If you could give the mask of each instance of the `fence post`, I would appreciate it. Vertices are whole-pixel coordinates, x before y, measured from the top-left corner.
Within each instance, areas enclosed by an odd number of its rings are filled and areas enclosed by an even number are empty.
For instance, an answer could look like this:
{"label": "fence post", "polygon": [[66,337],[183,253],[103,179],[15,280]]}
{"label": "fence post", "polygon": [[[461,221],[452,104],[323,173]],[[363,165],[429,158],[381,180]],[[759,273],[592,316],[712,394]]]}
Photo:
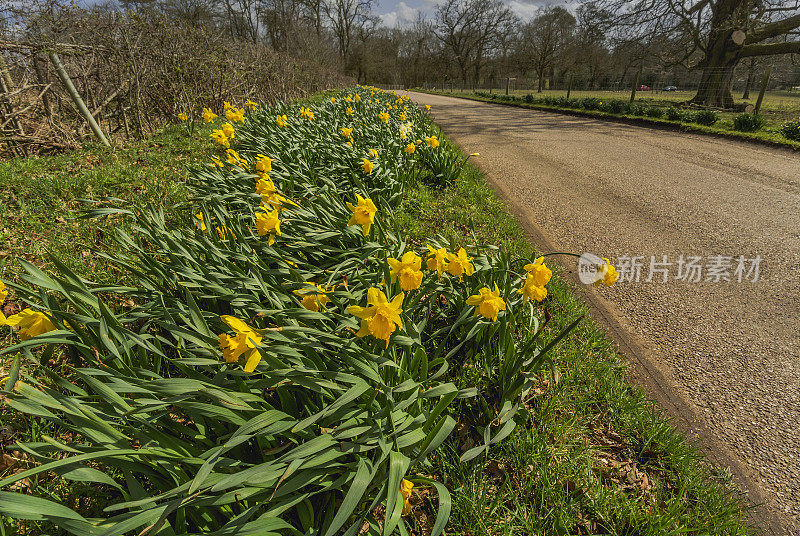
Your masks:
{"label": "fence post", "polygon": [[570,73],[570,75],[568,81],[567,91],[566,98],[568,99],[570,98],[571,90],[573,82],[573,73]]}
{"label": "fence post", "polygon": [[49,57],[58,75],[65,87],[69,95],[79,110],[82,116],[85,118],[93,132],[103,145],[110,146],[109,142],[86,106],[64,68],[56,52],[50,52]]}
{"label": "fence post", "polygon": [[636,91],[639,83],[639,79],[641,71],[641,67],[636,73],[634,78],[634,82],[633,82],[630,100],[630,103],[633,103],[635,99]]}
{"label": "fence post", "polygon": [[772,66],[768,65],[764,73],[761,86],[755,107],[754,113],[758,114],[760,110],[765,92],[766,90],[771,72]]}

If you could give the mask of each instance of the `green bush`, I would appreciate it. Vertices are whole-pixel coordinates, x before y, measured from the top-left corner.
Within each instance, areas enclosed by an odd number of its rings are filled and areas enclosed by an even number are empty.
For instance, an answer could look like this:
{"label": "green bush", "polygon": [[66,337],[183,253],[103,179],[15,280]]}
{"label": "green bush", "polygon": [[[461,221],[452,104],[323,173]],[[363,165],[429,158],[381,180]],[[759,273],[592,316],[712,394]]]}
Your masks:
{"label": "green bush", "polygon": [[659,118],[663,117],[664,113],[664,109],[660,107],[652,106],[645,109],[645,116],[652,118]]}
{"label": "green bush", "polygon": [[647,107],[640,104],[633,103],[629,105],[628,113],[629,115],[638,116],[644,116],[646,111]]}
{"label": "green bush", "polygon": [[746,113],[742,113],[733,118],[734,130],[746,132],[751,132],[759,130],[765,123],[764,117],[759,114]]}
{"label": "green bush", "polygon": [[629,108],[629,103],[625,101],[617,99],[612,99],[604,102],[602,109],[610,113],[617,114],[623,114],[627,112]]}
{"label": "green bush", "polygon": [[794,121],[783,123],[780,128],[782,135],[789,140],[800,141],[800,120]]}
{"label": "green bush", "polygon": [[683,116],[680,109],[674,106],[671,106],[666,109],[665,115],[666,119],[673,121],[681,121],[683,118]]}
{"label": "green bush", "polygon": [[588,110],[596,110],[600,108],[601,104],[600,99],[592,97],[586,97],[580,99],[578,103],[579,107]]}
{"label": "green bush", "polygon": [[687,121],[707,126],[710,126],[716,123],[719,119],[719,115],[715,111],[711,110],[700,110],[693,113],[687,113]]}
{"label": "green bush", "polygon": [[[448,488],[429,476],[429,460],[458,424],[481,441],[461,455],[461,464],[483,455],[527,418],[523,401],[549,362],[548,353],[578,322],[559,334],[543,334],[536,321],[541,311],[517,292],[529,278],[523,260],[475,243],[466,249],[432,238],[427,249],[405,244],[391,217],[409,183],[426,170],[421,162],[426,151],[456,152],[452,146],[431,143],[431,122],[418,108],[388,92],[361,87],[305,109],[281,104],[247,111],[233,138],[214,132],[219,142],[232,145],[217,161],[195,166],[189,185],[193,200],[183,216],[194,225],[169,227],[160,208],[132,212],[107,200],[86,215],[131,219],[136,233],[117,235],[127,254],[111,260],[134,281],[126,287],[100,287],[80,277],[54,258],[53,276],[24,261],[23,283],[7,283],[43,329],[22,328],[19,342],[0,352],[14,357],[4,395],[10,410],[67,432],[19,446],[38,464],[0,481],[0,516],[45,521],[73,534],[337,534],[381,527],[384,534],[407,534],[408,485],[429,489],[430,503],[439,507],[429,533],[442,534],[452,503]],[[36,477],[90,484],[108,500],[89,516],[31,487],[32,494],[12,490],[15,482]],[[485,376],[480,388],[458,389],[452,380],[475,363]],[[68,377],[46,364],[57,351],[71,365]],[[33,373],[19,377],[20,365]]]}

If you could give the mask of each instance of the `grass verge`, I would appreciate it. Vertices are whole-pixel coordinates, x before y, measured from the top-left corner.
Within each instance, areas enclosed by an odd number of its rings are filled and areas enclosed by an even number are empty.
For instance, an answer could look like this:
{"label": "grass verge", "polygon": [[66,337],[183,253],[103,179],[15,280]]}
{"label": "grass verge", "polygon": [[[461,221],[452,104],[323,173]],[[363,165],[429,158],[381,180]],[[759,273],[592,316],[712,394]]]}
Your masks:
{"label": "grass verge", "polygon": [[[728,475],[713,468],[665,419],[641,391],[627,382],[626,365],[603,330],[589,318],[588,309],[556,268],[545,303],[550,332],[557,333],[578,315],[585,318],[573,334],[557,346],[553,373],[544,377],[528,404],[531,426],[518,428],[509,441],[495,447],[484,463],[460,464],[457,457],[472,446],[472,438],[461,433],[452,438],[434,468],[453,492],[454,504],[450,533],[466,535],[501,534],[617,534],[658,535],[683,533],[700,534],[747,534],[743,507]],[[420,182],[411,187],[397,217],[413,242],[440,233],[457,242],[470,240],[497,245],[515,254],[534,256],[534,247],[526,240],[524,230],[485,180],[480,170],[467,164],[457,182],[437,191]],[[480,385],[484,380],[480,362],[460,373],[459,388]],[[448,141],[448,150],[460,150]]]}
{"label": "grass verge", "polygon": [[[519,427],[510,440],[492,449],[491,458],[471,463],[458,463],[458,455],[475,444],[469,433],[456,432],[430,470],[450,488],[455,499],[448,534],[668,534],[673,533],[744,534],[743,511],[725,475],[715,472],[661,417],[640,391],[630,386],[625,379],[624,363],[602,331],[588,319],[557,348],[553,374],[545,374],[527,405],[531,418],[528,427]],[[4,257],[3,270],[10,270],[8,258],[24,253],[34,262],[42,262],[45,250],[67,259],[84,277],[115,279],[101,260],[82,253],[106,246],[102,238],[94,244],[83,244],[84,237],[95,237],[105,224],[84,220],[69,220],[82,197],[109,195],[135,200],[137,204],[150,201],[170,208],[186,199],[182,184],[185,164],[200,160],[200,154],[208,149],[206,137],[176,128],[145,142],[113,151],[92,147],[69,155],[2,164],[0,191],[18,204],[20,219],[14,221],[14,234],[47,241],[40,250],[17,249]],[[422,243],[426,237],[440,233],[456,242],[492,243],[520,256],[534,256],[522,229],[488,185],[477,168],[466,165],[458,181],[443,189],[433,189],[420,182],[412,183],[396,218],[411,240]],[[549,332],[559,333],[571,319],[588,312],[556,270],[546,304]],[[463,368],[456,379],[461,388],[485,384],[485,372],[480,361]],[[49,490],[66,504],[87,502],[89,509],[101,499],[54,487]],[[0,416],[2,427],[23,431],[30,438],[53,431],[6,421]],[[21,174],[28,189],[10,182],[14,174]],[[417,534],[425,534],[426,521],[416,519]],[[61,191],[59,183],[67,181],[76,176],[75,183]],[[93,161],[92,167],[79,168],[82,161]],[[1,437],[3,445],[20,437]],[[446,141],[445,150],[459,151]],[[49,486],[46,480],[31,485]]]}
{"label": "grass verge", "polygon": [[72,152],[51,156],[10,159],[0,163],[0,245],[0,278],[13,279],[19,268],[17,259],[24,259],[46,269],[49,265],[45,254],[55,255],[86,278],[102,283],[118,280],[119,273],[94,252],[113,246],[106,240],[110,227],[118,224],[116,219],[98,220],[77,220],[77,213],[87,205],[80,200],[115,197],[127,200],[135,207],[152,203],[168,209],[186,200],[187,193],[183,185],[188,165],[211,151],[212,143],[205,129],[196,130],[191,134],[185,126],[170,126],[148,139],[112,148],[90,145]]}
{"label": "grass verge", "polygon": [[800,150],[800,141],[789,140],[782,135],[778,127],[772,127],[753,132],[741,132],[733,129],[733,114],[720,120],[716,124],[710,126],[671,120],[663,118],[645,117],[637,115],[615,114],[603,111],[568,108],[547,105],[539,103],[528,103],[517,97],[491,98],[472,93],[448,92],[420,89],[413,89],[416,92],[451,97],[516,107],[553,112],[631,124],[648,126],[679,131],[697,133],[745,141],[777,147],[783,147],[795,150]]}

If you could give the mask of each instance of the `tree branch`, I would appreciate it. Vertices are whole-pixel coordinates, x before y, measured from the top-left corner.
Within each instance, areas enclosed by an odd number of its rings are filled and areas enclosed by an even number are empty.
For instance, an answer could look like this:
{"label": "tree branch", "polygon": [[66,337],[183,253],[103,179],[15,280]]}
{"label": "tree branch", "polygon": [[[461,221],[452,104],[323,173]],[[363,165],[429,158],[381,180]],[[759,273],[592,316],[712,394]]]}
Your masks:
{"label": "tree branch", "polygon": [[800,41],[789,41],[789,42],[765,44],[753,44],[743,46],[740,51],[740,56],[742,57],[765,56],[783,54],[800,53]]}
{"label": "tree branch", "polygon": [[783,35],[800,26],[800,14],[788,18],[765,25],[751,32],[749,32],[745,41],[745,45],[749,45],[755,43],[759,43],[767,39]]}

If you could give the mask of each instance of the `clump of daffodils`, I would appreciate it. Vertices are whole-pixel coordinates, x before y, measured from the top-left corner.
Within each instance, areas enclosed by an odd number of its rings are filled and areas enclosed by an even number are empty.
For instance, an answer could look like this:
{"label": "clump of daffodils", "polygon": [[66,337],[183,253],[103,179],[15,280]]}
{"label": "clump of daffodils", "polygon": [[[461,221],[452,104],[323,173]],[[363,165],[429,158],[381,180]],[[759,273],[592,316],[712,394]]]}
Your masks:
{"label": "clump of daffodils", "polygon": [[521,287],[518,293],[523,295],[523,302],[533,301],[540,302],[546,298],[547,294],[547,290],[545,286],[550,280],[552,276],[552,272],[544,263],[544,257],[538,257],[534,263],[530,263],[524,266],[527,273]]}

